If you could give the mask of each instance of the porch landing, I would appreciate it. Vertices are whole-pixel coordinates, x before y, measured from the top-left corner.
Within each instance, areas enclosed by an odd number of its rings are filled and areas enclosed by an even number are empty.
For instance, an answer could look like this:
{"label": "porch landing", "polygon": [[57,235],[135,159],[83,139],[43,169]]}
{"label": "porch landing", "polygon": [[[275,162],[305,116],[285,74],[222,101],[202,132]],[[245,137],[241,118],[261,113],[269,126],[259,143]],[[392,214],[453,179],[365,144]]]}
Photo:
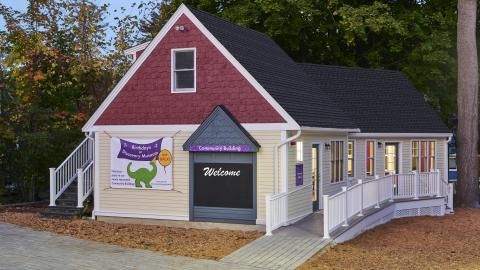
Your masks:
{"label": "porch landing", "polygon": [[281,227],[272,232],[276,235],[302,237],[323,238],[323,210],[321,210],[312,214],[311,214],[295,223],[285,227]]}
{"label": "porch landing", "polygon": [[323,215],[319,212],[312,214],[298,222],[289,226],[280,228],[274,231],[272,236],[264,236],[243,247],[222,259],[221,261],[241,265],[254,267],[262,269],[294,269],[306,261],[316,253],[330,245],[331,239],[322,239],[323,227]]}

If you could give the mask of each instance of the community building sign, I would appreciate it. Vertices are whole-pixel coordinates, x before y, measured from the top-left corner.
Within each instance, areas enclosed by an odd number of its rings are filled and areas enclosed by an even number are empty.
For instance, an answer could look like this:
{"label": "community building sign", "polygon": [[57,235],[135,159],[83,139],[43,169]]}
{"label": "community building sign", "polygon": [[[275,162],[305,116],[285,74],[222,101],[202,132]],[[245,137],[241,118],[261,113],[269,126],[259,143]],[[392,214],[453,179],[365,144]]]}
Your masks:
{"label": "community building sign", "polygon": [[157,139],[123,139],[115,137],[111,139],[111,188],[141,188],[169,190],[173,189],[172,174],[172,164],[173,158],[172,153],[173,139],[169,137],[165,137]]}

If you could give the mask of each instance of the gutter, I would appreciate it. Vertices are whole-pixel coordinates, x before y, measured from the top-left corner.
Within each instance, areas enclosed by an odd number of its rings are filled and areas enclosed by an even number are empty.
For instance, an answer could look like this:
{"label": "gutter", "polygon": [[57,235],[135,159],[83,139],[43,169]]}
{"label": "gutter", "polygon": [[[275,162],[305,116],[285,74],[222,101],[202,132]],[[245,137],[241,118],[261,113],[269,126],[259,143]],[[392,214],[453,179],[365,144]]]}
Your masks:
{"label": "gutter", "polygon": [[[299,138],[301,134],[301,130],[298,130],[296,134],[291,137],[287,138],[287,139],[282,141],[274,147],[274,194],[278,194],[279,193],[278,182],[278,158],[279,148],[288,143]],[[287,175],[284,175],[283,178],[286,183],[287,180]]]}

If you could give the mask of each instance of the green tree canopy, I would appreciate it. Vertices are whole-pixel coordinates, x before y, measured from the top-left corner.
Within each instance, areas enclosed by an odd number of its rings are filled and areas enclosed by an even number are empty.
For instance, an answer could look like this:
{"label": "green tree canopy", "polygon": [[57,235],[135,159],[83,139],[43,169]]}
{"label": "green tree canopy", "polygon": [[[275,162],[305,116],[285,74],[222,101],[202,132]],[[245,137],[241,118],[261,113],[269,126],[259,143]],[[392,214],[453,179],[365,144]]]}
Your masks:
{"label": "green tree canopy", "polygon": [[148,16],[140,22],[140,30],[144,41],[152,39],[182,2],[208,12],[218,15],[238,24],[267,34],[281,46],[295,61],[324,64],[398,70],[404,72],[417,88],[423,93],[425,98],[439,113],[445,122],[456,110],[456,2],[435,0],[383,1],[351,0],[285,0],[281,1],[269,0],[259,0],[255,1],[243,0],[234,1],[198,0],[176,1],[150,2],[144,3]]}
{"label": "green tree canopy", "polygon": [[[0,194],[5,183],[14,183],[23,201],[37,198],[40,191],[48,191],[47,168],[57,166],[83,137],[79,129],[124,73],[129,64],[122,51],[132,45],[151,40],[158,32],[182,2],[269,35],[296,61],[303,62],[401,70],[424,95],[425,99],[436,108],[445,121],[456,112],[456,5],[453,1],[431,0],[384,1],[348,0],[197,0],[142,1],[122,10],[114,25],[106,25],[107,7],[90,0],[29,0],[26,12],[19,12],[0,4],[0,15],[6,22],[6,30],[0,33]],[[129,15],[131,9],[136,9],[141,18]],[[107,37],[107,29],[115,32],[113,38]]]}

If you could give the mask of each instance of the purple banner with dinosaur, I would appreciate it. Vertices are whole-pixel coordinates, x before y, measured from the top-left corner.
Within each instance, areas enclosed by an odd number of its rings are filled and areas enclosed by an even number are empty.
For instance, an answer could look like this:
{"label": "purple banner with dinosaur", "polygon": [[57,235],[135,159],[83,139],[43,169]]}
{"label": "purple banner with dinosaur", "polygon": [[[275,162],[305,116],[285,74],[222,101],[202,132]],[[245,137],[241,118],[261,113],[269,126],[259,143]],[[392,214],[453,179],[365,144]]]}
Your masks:
{"label": "purple banner with dinosaur", "polygon": [[163,138],[155,141],[151,143],[143,144],[132,142],[122,139],[120,139],[121,148],[118,154],[117,158],[121,158],[125,159],[141,161],[150,161],[157,157],[160,152]]}
{"label": "purple banner with dinosaur", "polygon": [[172,177],[173,171],[172,166],[173,158],[172,154],[173,144],[173,139],[170,137],[147,139],[131,139],[111,138],[111,188],[118,188],[145,189],[158,189],[169,190],[173,189],[173,184]]}

